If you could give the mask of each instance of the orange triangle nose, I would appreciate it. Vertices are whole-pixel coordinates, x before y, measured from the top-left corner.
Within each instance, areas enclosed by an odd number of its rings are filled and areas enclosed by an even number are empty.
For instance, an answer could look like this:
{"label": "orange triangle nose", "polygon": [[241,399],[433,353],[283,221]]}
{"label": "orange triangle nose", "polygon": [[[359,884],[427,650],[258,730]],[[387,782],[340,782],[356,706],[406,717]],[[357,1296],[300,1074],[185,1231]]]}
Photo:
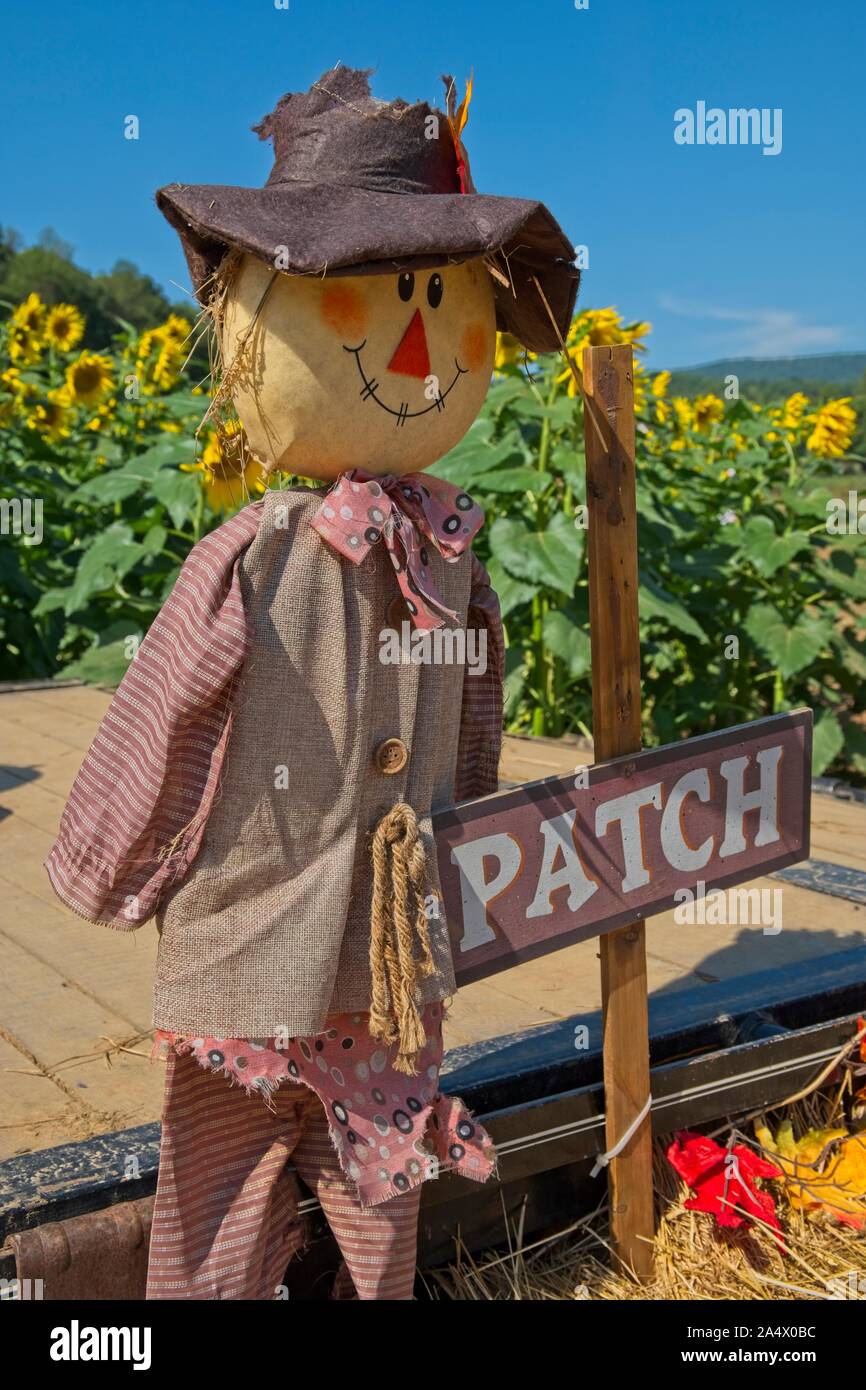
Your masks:
{"label": "orange triangle nose", "polygon": [[430,375],[430,363],[425,330],[420,309],[416,310],[399,344],[388,365],[388,371],[423,379]]}

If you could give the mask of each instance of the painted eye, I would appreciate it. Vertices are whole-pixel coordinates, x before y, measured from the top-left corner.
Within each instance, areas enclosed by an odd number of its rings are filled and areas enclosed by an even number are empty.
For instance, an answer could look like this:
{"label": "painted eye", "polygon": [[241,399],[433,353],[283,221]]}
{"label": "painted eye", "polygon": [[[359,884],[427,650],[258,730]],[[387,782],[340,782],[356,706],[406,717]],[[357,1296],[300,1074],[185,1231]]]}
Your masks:
{"label": "painted eye", "polygon": [[432,308],[436,308],[440,305],[443,294],[443,283],[440,275],[434,274],[428,283],[427,292],[428,302]]}
{"label": "painted eye", "polygon": [[401,300],[408,302],[413,295],[415,278],[413,273],[405,272],[398,277],[398,292]]}

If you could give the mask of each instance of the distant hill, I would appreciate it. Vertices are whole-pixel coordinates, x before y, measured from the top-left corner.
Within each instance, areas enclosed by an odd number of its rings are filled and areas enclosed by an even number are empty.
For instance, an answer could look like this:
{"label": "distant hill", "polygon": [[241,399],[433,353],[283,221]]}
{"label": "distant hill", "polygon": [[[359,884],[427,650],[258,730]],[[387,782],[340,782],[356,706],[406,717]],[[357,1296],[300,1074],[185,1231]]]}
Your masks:
{"label": "distant hill", "polygon": [[671,391],[683,394],[692,394],[697,390],[720,390],[726,376],[737,375],[741,384],[774,385],[774,394],[784,394],[778,389],[780,384],[795,390],[811,386],[814,394],[833,394],[828,388],[842,388],[848,392],[862,390],[866,373],[866,351],[771,358],[730,358],[672,371]]}

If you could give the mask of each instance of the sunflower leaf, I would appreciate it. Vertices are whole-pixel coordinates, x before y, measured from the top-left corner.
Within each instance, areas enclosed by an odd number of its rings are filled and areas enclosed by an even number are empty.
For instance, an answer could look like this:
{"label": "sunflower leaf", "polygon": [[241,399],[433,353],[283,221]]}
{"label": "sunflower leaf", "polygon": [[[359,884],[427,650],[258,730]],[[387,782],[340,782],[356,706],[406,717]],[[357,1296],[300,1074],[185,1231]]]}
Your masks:
{"label": "sunflower leaf", "polygon": [[571,615],[564,611],[550,611],[545,616],[543,624],[543,640],[546,647],[556,656],[565,662],[572,677],[580,679],[589,673],[591,664],[590,651],[590,638],[587,629],[576,622]]}
{"label": "sunflower leaf", "polygon": [[656,581],[645,573],[640,579],[639,592],[640,615],[643,620],[658,619],[663,620],[669,627],[697,638],[702,641],[706,641],[707,637],[702,627],[689,613],[684,606]]}
{"label": "sunflower leaf", "polygon": [[146,553],[144,546],[134,541],[130,527],[122,523],[115,523],[99,536],[84,552],[76,570],[73,582],[68,591],[64,607],[67,616],[82,609],[93,595],[110,588],[136,565]]}
{"label": "sunflower leaf", "polygon": [[515,578],[537,584],[544,584],[568,596],[572,594],[582,569],[583,557],[583,533],[573,525],[573,521],[560,512],[555,515],[545,530],[534,530],[521,519],[501,518],[494,522],[490,535],[492,551],[507,571]]}
{"label": "sunflower leaf", "polygon": [[809,536],[802,532],[777,533],[773,521],[763,514],[750,517],[742,530],[741,542],[743,551],[758,573],[767,578],[792,559],[794,555],[811,544]]}
{"label": "sunflower leaf", "polygon": [[150,481],[149,493],[167,509],[175,528],[181,529],[197,505],[201,486],[200,476],[194,473],[171,469],[161,469]]}
{"label": "sunflower leaf", "polygon": [[828,622],[803,615],[792,623],[770,604],[762,603],[751,608],[745,622],[745,629],[759,648],[768,656],[783,678],[787,678],[802,670],[814,660],[828,643],[833,632]]}
{"label": "sunflower leaf", "polygon": [[812,758],[812,775],[817,777],[821,775],[840,753],[845,743],[845,736],[841,725],[835,714],[825,709],[816,720],[813,733]]}
{"label": "sunflower leaf", "polygon": [[521,605],[530,601],[536,591],[534,586],[513,578],[495,557],[490,557],[486,565],[492,585],[499,598],[501,615],[503,619],[513,610]]}

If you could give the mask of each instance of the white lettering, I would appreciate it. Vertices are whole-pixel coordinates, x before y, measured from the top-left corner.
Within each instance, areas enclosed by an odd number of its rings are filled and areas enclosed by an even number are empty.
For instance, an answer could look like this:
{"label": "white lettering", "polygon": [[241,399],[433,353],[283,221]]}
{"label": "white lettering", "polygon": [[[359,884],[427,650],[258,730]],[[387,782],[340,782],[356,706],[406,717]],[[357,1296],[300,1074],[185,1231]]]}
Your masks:
{"label": "white lettering", "polygon": [[605,834],[610,824],[618,820],[620,824],[625,873],[621,886],[623,892],[630,892],[649,883],[650,875],[644,860],[642,839],[641,810],[648,805],[661,810],[661,782],[648,787],[631,792],[612,800],[597,808],[595,831],[597,837]]}
{"label": "white lettering", "polygon": [[[452,850],[451,859],[459,871],[464,932],[460,943],[460,951],[468,951],[495,940],[496,934],[487,922],[486,910],[489,903],[511,886],[520,871],[523,859],[521,846],[509,833],[498,833],[458,846]],[[485,879],[484,858],[498,859],[499,869],[489,881]]]}
{"label": "white lettering", "polygon": [[[528,919],[553,913],[552,894],[565,887],[570,888],[568,903],[569,911],[576,912],[598,890],[598,883],[587,877],[575,845],[573,831],[577,811],[571,810],[541,823],[540,828],[544,841],[542,861],[535,897],[525,913]],[[560,857],[563,863],[560,868],[553,867]]]}
{"label": "white lettering", "polygon": [[753,844],[759,848],[779,840],[777,820],[778,772],[783,750],[781,744],[761,751],[755,757],[761,772],[758,789],[746,793],[744,787],[745,772],[750,760],[748,755],[722,762],[719,770],[727,785],[724,840],[719,850],[720,857],[725,858],[745,851],[744,818],[747,813],[757,810],[759,814],[759,825]]}
{"label": "white lettering", "polygon": [[690,845],[683,830],[682,813],[684,802],[688,796],[694,794],[703,802],[710,800],[710,778],[706,767],[689,771],[675,783],[662,816],[660,836],[663,851],[669,863],[673,868],[684,871],[698,870],[705,867],[712,853],[714,841],[711,835],[700,846],[695,848]]}

